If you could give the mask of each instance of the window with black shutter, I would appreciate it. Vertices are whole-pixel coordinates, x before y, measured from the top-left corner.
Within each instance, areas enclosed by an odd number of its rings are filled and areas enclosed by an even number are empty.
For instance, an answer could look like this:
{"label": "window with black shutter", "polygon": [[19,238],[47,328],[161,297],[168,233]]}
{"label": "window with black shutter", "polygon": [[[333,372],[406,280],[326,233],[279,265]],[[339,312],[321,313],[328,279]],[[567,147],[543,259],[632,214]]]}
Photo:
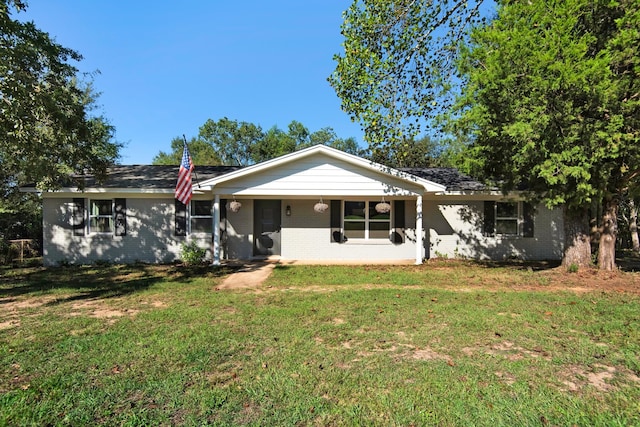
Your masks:
{"label": "window with black shutter", "polygon": [[484,220],[483,231],[485,236],[509,236],[534,237],[534,206],[530,203],[526,202],[494,201],[484,201]]}

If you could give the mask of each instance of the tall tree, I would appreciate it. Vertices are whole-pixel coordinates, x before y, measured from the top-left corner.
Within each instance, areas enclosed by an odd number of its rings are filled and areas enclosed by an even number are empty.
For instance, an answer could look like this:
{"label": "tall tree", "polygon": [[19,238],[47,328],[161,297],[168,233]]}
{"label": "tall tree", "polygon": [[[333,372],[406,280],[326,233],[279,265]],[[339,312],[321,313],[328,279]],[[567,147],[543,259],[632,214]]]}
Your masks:
{"label": "tall tree", "polygon": [[253,163],[252,151],[255,146],[263,137],[261,126],[246,122],[239,122],[235,120],[231,120],[225,117],[216,122],[209,119],[199,128],[199,137],[214,147],[223,165],[245,166]]}
{"label": "tall tree", "polygon": [[296,136],[285,132],[276,126],[274,126],[265,133],[263,137],[252,149],[252,157],[254,162],[259,162],[267,160],[286,154],[290,153],[295,151],[297,145]]}
{"label": "tall tree", "polygon": [[471,170],[496,180],[507,190],[523,184],[549,206],[563,206],[565,214],[565,265],[590,265],[589,208],[592,201],[602,202],[603,212],[599,249],[599,267],[609,270],[614,268],[618,199],[631,186],[636,186],[640,168],[640,150],[638,129],[639,105],[638,52],[639,0],[563,0],[547,2],[500,2],[497,20],[477,28],[471,33],[471,43],[463,48],[459,68],[466,87],[457,110],[456,130],[468,135],[472,141],[468,159]]}
{"label": "tall tree", "polygon": [[12,13],[25,9],[25,2],[17,0],[0,0],[0,165],[0,184],[4,193],[12,192],[20,184],[26,182],[36,182],[39,188],[54,188],[74,173],[86,171],[102,176],[110,164],[117,160],[120,145],[113,141],[114,128],[103,117],[91,115],[96,105],[96,96],[89,84],[81,84],[77,79],[78,69],[71,63],[82,59],[81,55],[54,42],[47,33],[38,29],[33,22],[21,22],[12,18]]}
{"label": "tall tree", "polygon": [[460,39],[465,37],[465,29],[475,22],[482,22],[481,11],[482,0],[457,0],[438,2],[407,0],[354,0],[345,14],[342,29],[344,52],[334,57],[337,63],[335,71],[328,78],[342,102],[342,109],[362,125],[370,150],[393,151],[401,152],[407,148],[404,144],[428,130],[424,127],[433,125],[430,119],[450,106],[458,82],[455,78],[454,47]]}
{"label": "tall tree", "polygon": [[[360,154],[360,149],[354,137],[343,139],[338,137],[332,128],[326,127],[312,133],[301,123],[294,120],[289,124],[286,132],[274,126],[264,133],[259,125],[223,118],[217,121],[209,119],[201,126],[197,137],[191,139],[189,146],[192,157],[196,165],[215,165],[219,164],[244,166],[264,161],[308,147],[320,144],[330,146],[352,154]],[[160,152],[153,160],[153,164],[179,164],[182,156],[183,140],[175,137],[171,145],[172,149],[170,153]]]}
{"label": "tall tree", "polygon": [[[191,138],[188,144],[189,152],[192,158],[194,165],[220,165],[221,161],[213,146],[207,142],[199,138]],[[179,165],[182,159],[184,143],[183,137],[174,137],[171,142],[171,147],[172,151],[168,153],[161,151],[152,159],[152,164],[157,165]]]}

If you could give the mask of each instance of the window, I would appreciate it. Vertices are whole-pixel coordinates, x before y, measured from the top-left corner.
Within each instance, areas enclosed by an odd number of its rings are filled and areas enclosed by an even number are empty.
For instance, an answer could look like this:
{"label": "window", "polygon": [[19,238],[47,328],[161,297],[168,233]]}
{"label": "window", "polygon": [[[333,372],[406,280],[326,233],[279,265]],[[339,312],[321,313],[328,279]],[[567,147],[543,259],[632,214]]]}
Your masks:
{"label": "window", "polygon": [[514,202],[496,202],[495,231],[497,235],[518,235],[518,220],[519,216],[518,211],[518,203]]}
{"label": "window", "polygon": [[99,233],[113,233],[113,201],[110,199],[103,200],[90,200],[89,221],[89,228],[90,232]]}
{"label": "window", "polygon": [[380,201],[344,201],[344,215],[343,219],[344,229],[344,234],[347,239],[388,239],[390,234],[390,212],[382,213],[377,212],[375,207]]}
{"label": "window", "polygon": [[191,200],[191,212],[190,219],[191,233],[212,233],[212,201],[208,200]]}
{"label": "window", "polygon": [[485,213],[484,226],[484,234],[487,236],[494,236],[498,235],[505,236],[511,236],[534,237],[534,208],[532,204],[527,202],[500,202],[486,201],[484,208]]}

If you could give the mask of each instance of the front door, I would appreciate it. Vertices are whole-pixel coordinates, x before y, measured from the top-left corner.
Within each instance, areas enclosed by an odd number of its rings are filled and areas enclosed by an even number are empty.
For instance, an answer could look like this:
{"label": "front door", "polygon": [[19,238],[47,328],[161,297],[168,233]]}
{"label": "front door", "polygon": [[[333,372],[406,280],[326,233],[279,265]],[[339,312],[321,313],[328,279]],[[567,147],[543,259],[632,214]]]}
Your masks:
{"label": "front door", "polygon": [[254,200],[254,241],[253,250],[254,256],[258,256],[281,255],[281,246],[280,234],[281,228],[281,200]]}

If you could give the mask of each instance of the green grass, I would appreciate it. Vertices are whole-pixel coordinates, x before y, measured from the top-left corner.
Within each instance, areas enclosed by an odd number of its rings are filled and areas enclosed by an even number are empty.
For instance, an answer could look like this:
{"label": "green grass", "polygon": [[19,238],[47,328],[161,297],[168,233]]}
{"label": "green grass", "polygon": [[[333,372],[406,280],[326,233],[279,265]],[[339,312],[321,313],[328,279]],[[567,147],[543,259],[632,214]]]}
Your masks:
{"label": "green grass", "polygon": [[414,267],[331,266],[279,266],[259,290],[215,290],[229,270],[202,268],[131,266],[1,270],[0,286],[0,425],[399,425],[508,425],[640,425],[640,298],[637,294],[614,292],[573,293],[558,291],[552,275],[528,269],[447,263]]}

